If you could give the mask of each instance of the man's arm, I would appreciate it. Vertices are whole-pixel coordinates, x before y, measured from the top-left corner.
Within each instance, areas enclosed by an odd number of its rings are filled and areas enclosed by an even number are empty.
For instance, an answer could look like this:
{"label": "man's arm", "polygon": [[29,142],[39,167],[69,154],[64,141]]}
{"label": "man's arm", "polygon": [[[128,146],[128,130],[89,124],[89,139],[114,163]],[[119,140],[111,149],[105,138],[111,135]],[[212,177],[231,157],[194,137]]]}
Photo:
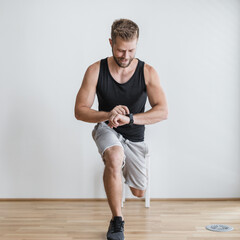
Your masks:
{"label": "man's arm", "polygon": [[91,123],[96,123],[108,120],[108,117],[109,113],[107,112],[101,111],[97,111],[90,108],[92,107],[94,100],[95,96],[98,77],[100,66],[100,62],[97,62],[88,67],[84,76],[82,84],[76,98],[75,109],[75,116],[77,120],[80,120]]}
{"label": "man's arm", "polygon": [[[168,110],[166,98],[162,88],[160,84],[160,80],[158,75],[156,71],[150,66],[146,64],[145,63],[144,70],[144,75],[147,89],[147,93],[150,104],[152,108],[148,111],[143,113],[133,114],[134,124],[143,125],[151,124],[162,121],[162,120],[166,120],[168,116]],[[112,119],[110,119],[109,124],[110,127],[116,127],[124,125],[129,123],[130,119],[122,114],[118,114]]]}
{"label": "man's arm", "polygon": [[[91,123],[97,123],[109,120],[113,120],[118,114],[124,115],[129,114],[129,110],[126,106],[120,105],[116,106],[109,112],[102,111],[98,111],[91,109],[91,108],[93,104],[96,92],[96,89],[100,67],[100,61],[89,66],[84,76],[84,78],[81,86],[76,98],[75,109],[75,116],[77,120],[79,120]],[[126,120],[127,119],[129,118],[125,116]]]}
{"label": "man's arm", "polygon": [[168,116],[168,110],[166,98],[163,90],[160,84],[160,80],[158,75],[155,69],[149,65],[145,64],[144,69],[144,73],[147,90],[147,94],[148,96],[149,102],[152,108],[146,112],[142,113],[134,114],[133,119],[134,117],[134,124],[143,125],[151,124],[162,121],[162,120],[166,120]]}

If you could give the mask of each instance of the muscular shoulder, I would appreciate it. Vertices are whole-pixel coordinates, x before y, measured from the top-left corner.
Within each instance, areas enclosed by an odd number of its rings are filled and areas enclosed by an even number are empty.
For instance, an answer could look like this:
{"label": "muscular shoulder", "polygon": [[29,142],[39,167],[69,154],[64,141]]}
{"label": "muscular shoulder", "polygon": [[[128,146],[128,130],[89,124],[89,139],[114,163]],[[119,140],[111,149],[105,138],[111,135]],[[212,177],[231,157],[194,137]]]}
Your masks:
{"label": "muscular shoulder", "polygon": [[144,76],[146,85],[149,85],[152,81],[152,80],[157,78],[157,79],[159,78],[158,75],[157,71],[151,66],[150,65],[145,63],[144,66]]}
{"label": "muscular shoulder", "polygon": [[87,69],[85,73],[83,82],[85,83],[89,83],[90,85],[90,83],[96,85],[98,80],[98,78],[100,67],[100,61],[98,61],[90,65]]}
{"label": "muscular shoulder", "polygon": [[92,64],[88,67],[86,72],[90,74],[98,74],[100,69],[100,60]]}

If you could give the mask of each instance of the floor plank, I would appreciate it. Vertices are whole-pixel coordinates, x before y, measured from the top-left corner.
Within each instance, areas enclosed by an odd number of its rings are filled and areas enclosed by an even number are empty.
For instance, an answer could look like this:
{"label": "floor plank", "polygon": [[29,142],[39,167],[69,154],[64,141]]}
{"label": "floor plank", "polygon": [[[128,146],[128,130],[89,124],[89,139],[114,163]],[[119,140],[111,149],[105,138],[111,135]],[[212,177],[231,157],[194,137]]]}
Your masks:
{"label": "floor plank", "polygon": [[[123,212],[125,220],[125,240],[219,240],[240,240],[240,201],[151,201],[151,208],[144,208],[144,201],[138,200],[133,201],[126,201],[124,205]],[[106,233],[111,216],[107,201],[94,201],[0,201],[0,240],[69,240],[88,239],[101,240],[106,239]],[[223,233],[207,231],[204,227],[210,224],[226,224],[235,227],[233,231]]]}

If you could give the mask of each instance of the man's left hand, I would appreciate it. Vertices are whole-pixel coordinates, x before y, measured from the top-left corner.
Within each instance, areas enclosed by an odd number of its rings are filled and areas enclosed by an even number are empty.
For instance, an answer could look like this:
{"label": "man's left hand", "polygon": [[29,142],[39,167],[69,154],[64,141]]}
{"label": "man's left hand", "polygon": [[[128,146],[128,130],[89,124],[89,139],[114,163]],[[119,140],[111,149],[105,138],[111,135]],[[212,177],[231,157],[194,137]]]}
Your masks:
{"label": "man's left hand", "polygon": [[117,114],[113,119],[109,120],[109,122],[108,126],[112,128],[116,128],[120,126],[122,126],[126,124],[129,124],[130,120],[131,119],[127,116],[121,114]]}

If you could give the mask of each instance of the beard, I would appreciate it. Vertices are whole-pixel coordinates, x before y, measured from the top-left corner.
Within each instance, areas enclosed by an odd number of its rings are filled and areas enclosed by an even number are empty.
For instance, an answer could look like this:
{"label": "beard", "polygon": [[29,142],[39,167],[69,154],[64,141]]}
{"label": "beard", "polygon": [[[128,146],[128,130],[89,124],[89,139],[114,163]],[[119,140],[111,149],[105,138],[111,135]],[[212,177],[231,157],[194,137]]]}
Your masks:
{"label": "beard", "polygon": [[122,68],[126,68],[130,65],[134,58],[135,57],[127,59],[123,58],[118,58],[114,56],[114,55],[113,53],[113,58],[118,66]]}

